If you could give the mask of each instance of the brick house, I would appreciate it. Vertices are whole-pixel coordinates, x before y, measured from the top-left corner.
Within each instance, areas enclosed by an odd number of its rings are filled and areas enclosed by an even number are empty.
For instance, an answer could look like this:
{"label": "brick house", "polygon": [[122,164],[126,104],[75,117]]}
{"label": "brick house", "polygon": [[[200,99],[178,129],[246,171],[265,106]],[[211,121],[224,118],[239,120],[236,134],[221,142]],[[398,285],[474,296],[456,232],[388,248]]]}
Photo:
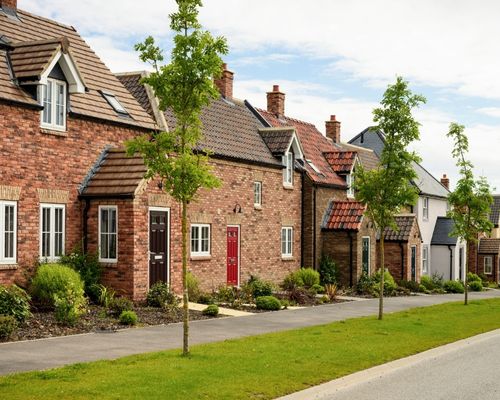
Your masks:
{"label": "brick house", "polygon": [[[418,267],[420,264],[421,245],[422,241],[419,227],[416,215],[412,214],[400,214],[395,217],[395,222],[398,229],[386,228],[384,232],[385,238],[384,244],[385,264],[393,277],[397,280],[405,280],[420,281],[421,271]],[[380,257],[380,249],[377,245],[377,256]]]}
{"label": "brick house", "polygon": [[483,238],[479,240],[477,259],[477,268],[474,272],[477,274],[484,274],[491,282],[500,283],[499,268],[500,239]]}
{"label": "brick house", "polygon": [[[80,189],[88,173],[106,146],[120,144],[126,139],[155,128],[155,122],[114,76],[73,28],[17,9],[16,0],[0,0],[0,165],[0,283],[23,282],[38,259],[54,261],[62,254],[82,245],[83,229],[86,224],[97,224],[97,211],[85,220],[85,204],[79,200]],[[128,258],[129,248],[120,231],[119,250],[119,262]],[[128,211],[120,208],[118,214],[120,221],[126,218]]]}
{"label": "brick house", "polygon": [[[301,176],[293,162],[288,162],[277,150],[287,153],[293,151],[299,161],[302,157],[302,150],[294,134],[288,135],[286,143],[277,143],[261,134],[264,127],[252,112],[249,104],[234,98],[232,94],[234,74],[225,68],[221,79],[215,81],[222,95],[202,111],[203,140],[198,147],[198,151],[209,150],[214,174],[220,179],[222,187],[212,190],[201,190],[196,200],[189,205],[190,238],[189,269],[199,279],[203,289],[212,290],[221,285],[240,285],[253,275],[279,284],[290,271],[300,268],[301,250]],[[136,179],[128,191],[135,191],[134,206],[135,221],[128,228],[134,230],[136,259],[134,264],[135,282],[134,292],[141,293],[157,280],[169,281],[177,291],[181,286],[180,206],[166,194],[156,193],[159,181],[140,182],[142,160],[138,160]],[[163,129],[174,128],[176,121],[171,109],[161,113],[151,88],[139,82],[144,73],[126,73],[116,75]],[[102,160],[101,169],[89,180],[89,195],[105,173],[106,160]],[[147,207],[150,211],[149,236],[154,238],[158,229],[166,232],[164,237],[148,242]],[[109,155],[114,154],[124,162],[134,162],[121,156],[124,150],[114,148]],[[122,195],[126,192],[105,186],[102,190]],[[158,228],[157,220],[164,218],[164,229]],[[148,253],[151,254],[148,267]]]}

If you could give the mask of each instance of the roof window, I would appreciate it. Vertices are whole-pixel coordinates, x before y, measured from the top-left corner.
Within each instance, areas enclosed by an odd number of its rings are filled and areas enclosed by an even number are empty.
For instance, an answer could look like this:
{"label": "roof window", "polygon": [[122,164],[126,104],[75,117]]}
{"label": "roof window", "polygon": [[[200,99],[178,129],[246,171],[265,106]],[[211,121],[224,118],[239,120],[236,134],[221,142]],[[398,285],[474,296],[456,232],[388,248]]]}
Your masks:
{"label": "roof window", "polygon": [[310,159],[306,159],[306,161],[309,165],[317,174],[321,174],[321,172],[313,163]]}
{"label": "roof window", "polygon": [[116,97],[116,96],[112,94],[107,92],[101,91],[102,95],[115,111],[119,114],[128,116],[130,114],[129,113],[123,106]]}

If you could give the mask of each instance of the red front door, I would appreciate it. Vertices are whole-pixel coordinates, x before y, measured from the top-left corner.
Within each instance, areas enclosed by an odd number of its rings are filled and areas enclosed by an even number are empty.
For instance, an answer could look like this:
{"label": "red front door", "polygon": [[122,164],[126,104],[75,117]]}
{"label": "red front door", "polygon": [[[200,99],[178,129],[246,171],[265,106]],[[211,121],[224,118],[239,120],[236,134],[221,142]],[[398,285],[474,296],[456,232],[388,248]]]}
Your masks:
{"label": "red front door", "polygon": [[239,254],[239,227],[227,227],[227,285],[238,285],[238,276]]}

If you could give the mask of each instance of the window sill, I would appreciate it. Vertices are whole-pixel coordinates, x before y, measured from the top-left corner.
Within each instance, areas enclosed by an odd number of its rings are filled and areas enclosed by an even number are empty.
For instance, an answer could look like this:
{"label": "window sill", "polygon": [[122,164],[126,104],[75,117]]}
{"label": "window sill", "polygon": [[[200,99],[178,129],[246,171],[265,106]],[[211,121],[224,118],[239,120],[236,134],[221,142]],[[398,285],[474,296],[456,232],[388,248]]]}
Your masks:
{"label": "window sill", "polygon": [[18,269],[18,264],[0,264],[0,270],[14,270]]}
{"label": "window sill", "polygon": [[254,209],[260,211],[262,210],[262,206],[260,205],[255,205],[254,203]]}
{"label": "window sill", "polygon": [[207,261],[211,260],[212,256],[210,255],[207,255],[203,256],[192,256],[190,257],[190,261]]}
{"label": "window sill", "polygon": [[100,260],[99,261],[104,268],[117,268],[118,264],[117,259],[116,261],[112,261],[106,260],[108,261]]}
{"label": "window sill", "polygon": [[65,130],[59,130],[55,128],[41,127],[40,130],[41,133],[44,134],[62,137],[68,137],[68,132]]}
{"label": "window sill", "polygon": [[284,184],[283,187],[285,190],[292,190],[294,189],[293,185],[288,185]]}
{"label": "window sill", "polygon": [[295,257],[291,256],[282,256],[281,259],[283,261],[295,261]]}

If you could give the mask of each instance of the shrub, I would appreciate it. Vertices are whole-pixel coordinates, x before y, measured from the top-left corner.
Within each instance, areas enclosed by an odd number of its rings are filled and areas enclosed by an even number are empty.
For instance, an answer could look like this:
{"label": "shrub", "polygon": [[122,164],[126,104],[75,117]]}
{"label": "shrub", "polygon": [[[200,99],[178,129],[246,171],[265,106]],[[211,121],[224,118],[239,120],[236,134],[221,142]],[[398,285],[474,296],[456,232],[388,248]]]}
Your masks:
{"label": "shrub", "polygon": [[479,275],[479,276],[481,279],[483,286],[484,287],[488,287],[490,283],[490,281],[488,277],[483,273],[482,273],[480,274]]}
{"label": "shrub", "polygon": [[214,303],[214,301],[211,295],[205,293],[201,293],[198,299],[198,303],[203,304],[209,305]]}
{"label": "shrub", "polygon": [[310,292],[315,295],[317,294],[321,294],[325,292],[325,288],[321,285],[319,284],[315,284],[309,288]]}
{"label": "shrub", "polygon": [[327,284],[338,284],[340,272],[336,264],[331,257],[327,255],[324,255],[321,257],[319,270],[320,276],[320,282],[323,286]]}
{"label": "shrub", "polygon": [[218,315],[219,313],[219,308],[217,305],[213,304],[211,304],[202,311],[202,314],[206,316],[212,316],[214,317]]}
{"label": "shrub", "polygon": [[275,297],[273,296],[262,296],[256,298],[256,305],[257,309],[262,310],[268,310],[273,311],[280,310],[281,308],[281,304],[279,300]]}
{"label": "shrub", "polygon": [[411,292],[415,292],[413,293],[419,292],[419,283],[415,281],[402,280],[399,282],[399,286],[400,286],[407,289]]}
{"label": "shrub", "polygon": [[248,284],[249,288],[254,299],[258,297],[267,296],[272,295],[273,290],[273,286],[271,282],[264,281],[259,278],[255,276],[251,275]]}
{"label": "shrub", "polygon": [[448,280],[450,281],[445,281],[443,285],[444,290],[449,293],[464,293],[464,287],[462,282],[461,281],[453,280]]}
{"label": "shrub", "polygon": [[109,304],[109,313],[113,315],[118,316],[124,311],[131,311],[133,307],[133,302],[128,299],[124,297],[118,297],[112,299]]}
{"label": "shrub", "polygon": [[359,279],[357,284],[356,291],[360,294],[371,295],[369,296],[373,295],[373,280],[371,276],[364,272],[363,272]]}
{"label": "shrub", "polygon": [[418,292],[423,293],[429,294],[430,292],[430,291],[425,285],[421,284],[419,286]]}
{"label": "shrub", "polygon": [[98,296],[97,301],[98,303],[106,308],[108,308],[110,304],[113,300],[115,297],[115,291],[112,289],[105,286],[101,284],[100,283],[97,287]]}
{"label": "shrub", "polygon": [[187,278],[186,283],[188,291],[188,295],[189,301],[197,302],[200,296],[199,280],[190,272],[187,273]]}
{"label": "shrub", "polygon": [[292,303],[299,304],[307,304],[313,302],[313,301],[315,297],[312,293],[303,287],[297,287],[293,289],[288,291],[287,290],[288,298]]}
{"label": "shrub", "polygon": [[468,283],[475,282],[482,282],[482,280],[477,274],[469,272],[467,275],[467,279]]}
{"label": "shrub", "polygon": [[434,286],[434,288],[440,288],[442,289],[444,285],[443,275],[438,273],[439,272],[435,272],[431,275],[431,279]]}
{"label": "shrub", "polygon": [[134,311],[126,310],[121,312],[119,318],[119,322],[124,325],[133,326],[137,325],[138,319],[137,315]]}
{"label": "shrub", "polygon": [[468,282],[470,290],[477,292],[479,292],[483,290],[483,285],[481,280],[476,280]]}
{"label": "shrub", "polygon": [[302,268],[295,272],[297,276],[298,280],[302,282],[304,287],[309,288],[313,287],[315,285],[319,285],[320,281],[320,276],[319,272],[311,268]]}
{"label": "shrub", "polygon": [[331,302],[335,301],[336,298],[338,293],[338,286],[335,284],[326,284],[325,287],[325,294],[329,300]]}
{"label": "shrub", "polygon": [[80,276],[84,283],[85,294],[93,301],[97,301],[99,296],[98,285],[100,281],[102,273],[102,267],[99,261],[98,255],[94,253],[83,253],[80,249],[76,249],[70,254],[61,256],[60,261],[61,264],[69,266],[80,274]]}
{"label": "shrub", "polygon": [[[388,270],[389,269],[385,269],[384,274],[384,295],[389,296],[393,294],[397,287],[397,285],[394,280],[394,279]],[[374,273],[372,277],[373,285],[372,289],[375,294],[379,295],[379,289],[381,277],[381,270],[379,269]]]}
{"label": "shrub", "polygon": [[146,300],[148,306],[153,307],[160,307],[171,306],[178,307],[179,301],[175,295],[171,292],[168,284],[164,282],[157,282],[149,289]]}
{"label": "shrub", "polygon": [[22,289],[16,285],[12,285],[7,287],[0,285],[0,315],[9,315],[14,317],[17,321],[21,323],[31,316],[30,307],[30,296]]}
{"label": "shrub", "polygon": [[70,283],[64,292],[59,292],[54,295],[55,315],[56,320],[60,323],[69,326],[74,326],[81,315],[85,313],[87,303],[84,295],[84,291],[82,287],[75,287]]}
{"label": "shrub", "polygon": [[230,303],[230,304],[234,303],[237,298],[236,289],[232,286],[220,285],[216,293],[216,297],[218,302],[226,303]]}
{"label": "shrub", "polygon": [[303,286],[303,281],[298,277],[296,273],[292,272],[285,277],[283,282],[281,285],[282,289],[286,291],[291,291],[302,286]]}
{"label": "shrub", "polygon": [[0,339],[7,339],[11,337],[13,333],[17,330],[18,324],[17,320],[11,315],[0,315]]}
{"label": "shrub", "polygon": [[432,278],[426,275],[421,276],[421,280],[420,284],[427,290],[432,290],[436,289],[436,286]]}
{"label": "shrub", "polygon": [[281,304],[281,306],[285,309],[286,309],[290,306],[290,302],[288,300],[284,299],[285,300],[280,300]]}
{"label": "shrub", "polygon": [[55,297],[56,293],[60,297],[66,293],[68,287],[71,287],[78,293],[84,289],[84,285],[78,273],[78,272],[67,266],[59,264],[44,264],[39,267],[33,280],[31,289],[34,297],[42,303],[49,306],[54,306]]}

